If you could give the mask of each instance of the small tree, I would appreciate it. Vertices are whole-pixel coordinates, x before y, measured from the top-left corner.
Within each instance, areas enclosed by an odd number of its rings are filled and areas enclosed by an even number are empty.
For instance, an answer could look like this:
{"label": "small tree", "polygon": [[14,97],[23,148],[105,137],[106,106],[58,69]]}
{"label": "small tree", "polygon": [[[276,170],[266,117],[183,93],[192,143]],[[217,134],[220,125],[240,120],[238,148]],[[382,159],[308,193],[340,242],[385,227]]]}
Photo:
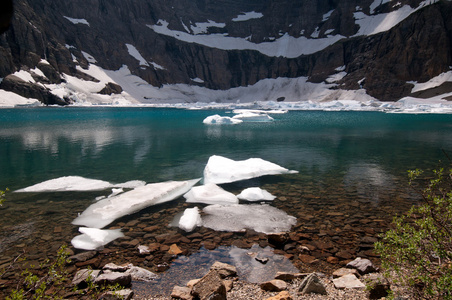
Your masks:
{"label": "small tree", "polygon": [[384,234],[382,240],[375,245],[376,251],[381,255],[382,267],[388,272],[393,271],[397,274],[396,281],[410,287],[414,297],[422,299],[452,299],[452,173],[452,169],[447,172],[442,168],[434,172],[433,179],[427,180],[427,186],[421,190],[417,189],[415,181],[423,173],[419,170],[409,171],[410,184],[422,197],[422,203],[412,207],[406,215],[394,218],[393,228]]}

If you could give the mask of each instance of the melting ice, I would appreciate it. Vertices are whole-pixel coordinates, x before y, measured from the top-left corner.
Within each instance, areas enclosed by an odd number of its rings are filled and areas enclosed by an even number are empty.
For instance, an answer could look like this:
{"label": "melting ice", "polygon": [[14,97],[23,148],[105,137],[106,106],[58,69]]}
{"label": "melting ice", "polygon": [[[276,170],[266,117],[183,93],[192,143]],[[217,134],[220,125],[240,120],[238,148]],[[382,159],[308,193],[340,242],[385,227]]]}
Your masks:
{"label": "melting ice", "polygon": [[244,190],[236,197],[240,199],[240,200],[253,201],[271,201],[275,199],[276,197],[268,192],[268,191],[262,189],[258,187],[251,187],[253,188],[248,188]]}
{"label": "melting ice", "polygon": [[137,212],[147,207],[158,204],[170,201],[177,198],[185,193],[193,187],[200,179],[185,181],[172,181],[148,184],[144,186],[138,187],[133,190],[98,201],[90,206],[79,216],[71,224],[97,228],[102,228],[119,218],[123,216]]}
{"label": "melting ice", "polygon": [[212,205],[208,206],[203,209],[202,226],[210,228],[217,231],[225,231],[238,232],[247,229],[252,229],[258,232],[269,234],[289,231],[296,223],[296,218],[287,214],[283,211],[271,206],[265,204],[261,205],[254,204],[250,205],[242,205],[239,204],[235,205],[226,206],[218,205]]}
{"label": "melting ice", "polygon": [[216,183],[214,184],[228,183],[267,175],[288,174],[299,173],[296,171],[289,170],[278,165],[259,158],[252,158],[241,161],[236,161],[220,156],[215,155],[210,157],[204,171],[204,183]]}
{"label": "melting ice", "polygon": [[98,249],[103,246],[118,238],[125,236],[119,229],[109,230],[103,230],[95,228],[89,228],[84,227],[78,229],[82,234],[75,237],[71,240],[71,244],[77,249],[90,250],[94,250]]}
{"label": "melting ice", "polygon": [[226,191],[220,187],[215,184],[211,183],[206,184],[201,186],[194,187],[188,192],[183,196],[186,198],[186,202],[191,203],[217,204],[227,205],[232,204],[238,204],[239,200],[235,195],[231,193]]}

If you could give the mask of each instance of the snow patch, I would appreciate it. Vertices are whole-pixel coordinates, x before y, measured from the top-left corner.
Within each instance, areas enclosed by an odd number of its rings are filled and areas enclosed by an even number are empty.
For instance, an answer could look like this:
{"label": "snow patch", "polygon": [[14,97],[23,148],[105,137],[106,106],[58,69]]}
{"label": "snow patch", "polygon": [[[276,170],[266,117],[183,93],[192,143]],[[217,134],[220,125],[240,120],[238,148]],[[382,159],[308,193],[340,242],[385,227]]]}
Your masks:
{"label": "snow patch", "polygon": [[[196,23],[195,24],[190,26],[192,31],[195,35],[200,35],[209,33],[208,32],[208,28],[211,27],[223,28],[227,25],[224,23],[217,23],[211,20],[208,20],[208,22],[204,22]],[[166,21],[160,20],[159,20],[161,24],[168,24]]]}
{"label": "snow patch", "polygon": [[97,63],[97,61],[93,56],[86,52],[82,51],[81,51],[86,60],[90,63],[93,64]]}
{"label": "snow patch", "polygon": [[81,19],[66,17],[68,16],[62,16],[65,18],[71,22],[71,23],[76,24],[82,24],[90,26],[89,22],[85,19]]}
{"label": "snow patch", "polygon": [[417,83],[413,82],[414,86],[411,92],[413,93],[424,90],[437,87],[446,82],[452,82],[452,71],[450,71],[441,74],[435,77],[424,83]]}
{"label": "snow patch", "polygon": [[253,12],[249,12],[243,13],[232,19],[232,21],[236,22],[247,21],[253,19],[258,19],[263,17],[263,14],[258,12],[252,11]]}
{"label": "snow patch", "polygon": [[147,62],[136,48],[136,47],[130,44],[126,44],[126,46],[128,50],[129,54],[137,60],[141,66],[149,66],[149,63]]}

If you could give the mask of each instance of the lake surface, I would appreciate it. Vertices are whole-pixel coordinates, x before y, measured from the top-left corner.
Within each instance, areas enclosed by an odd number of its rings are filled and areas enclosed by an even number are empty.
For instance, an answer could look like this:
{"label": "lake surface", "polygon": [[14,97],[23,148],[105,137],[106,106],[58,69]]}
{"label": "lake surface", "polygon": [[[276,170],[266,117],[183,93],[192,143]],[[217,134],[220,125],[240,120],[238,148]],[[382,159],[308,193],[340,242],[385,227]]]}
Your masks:
{"label": "lake surface", "polygon": [[[279,197],[273,204],[312,227],[337,228],[341,226],[330,222],[322,223],[331,213],[350,208],[367,220],[364,224],[391,218],[393,213],[404,211],[417,199],[407,185],[407,169],[433,169],[452,152],[452,115],[433,115],[387,114],[379,112],[348,112],[296,111],[272,115],[276,121],[264,123],[244,123],[236,125],[205,125],[202,121],[208,116],[215,114],[232,117],[231,111],[140,108],[53,108],[0,109],[0,189],[8,188],[12,191],[51,179],[73,175],[119,183],[131,180],[142,180],[150,183],[171,180],[185,180],[202,177],[203,170],[210,156],[219,155],[238,160],[258,157],[300,172],[294,175],[268,176],[242,185],[261,185]],[[0,211],[0,266],[9,262],[14,254],[25,249],[37,259],[39,255],[54,253],[61,243],[68,243],[77,233],[77,228],[69,223],[99,195],[108,195],[110,191],[99,192],[35,193],[8,193],[7,201]],[[160,213],[158,222],[168,224],[185,203],[180,198],[167,212],[166,220]],[[149,219],[155,211],[142,212]],[[230,186],[238,194],[241,185]],[[143,216],[139,213],[130,218]]]}

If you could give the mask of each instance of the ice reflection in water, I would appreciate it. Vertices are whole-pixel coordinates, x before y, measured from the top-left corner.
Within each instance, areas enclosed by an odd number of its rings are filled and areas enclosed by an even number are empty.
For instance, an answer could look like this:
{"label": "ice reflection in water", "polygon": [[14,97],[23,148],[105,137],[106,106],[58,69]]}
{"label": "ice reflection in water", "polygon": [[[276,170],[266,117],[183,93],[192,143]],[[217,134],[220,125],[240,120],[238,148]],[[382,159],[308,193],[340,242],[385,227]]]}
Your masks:
{"label": "ice reflection in water", "polygon": [[160,276],[158,280],[146,283],[138,282],[133,282],[133,288],[138,297],[141,294],[146,295],[146,291],[151,290],[153,294],[169,295],[175,285],[184,286],[191,280],[203,277],[209,270],[212,265],[217,261],[233,265],[237,268],[239,279],[255,283],[268,281],[274,279],[277,272],[290,272],[295,273],[299,272],[288,259],[281,255],[274,254],[273,249],[269,247],[263,248],[255,244],[249,249],[242,249],[234,246],[228,247],[220,247],[211,251],[202,248],[196,253],[188,257],[182,256],[173,262],[168,270]]}

